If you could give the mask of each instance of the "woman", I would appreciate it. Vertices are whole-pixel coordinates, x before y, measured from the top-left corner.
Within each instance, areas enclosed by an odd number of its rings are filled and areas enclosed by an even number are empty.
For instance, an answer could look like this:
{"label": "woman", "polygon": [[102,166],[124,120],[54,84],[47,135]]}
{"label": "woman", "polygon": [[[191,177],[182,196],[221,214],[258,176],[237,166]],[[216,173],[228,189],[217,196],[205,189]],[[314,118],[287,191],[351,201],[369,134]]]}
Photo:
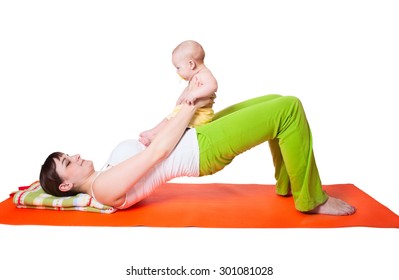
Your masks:
{"label": "woman", "polygon": [[182,176],[201,176],[210,175],[221,170],[233,160],[235,156],[268,140],[275,166],[276,192],[280,195],[288,195],[292,194],[296,209],[302,212],[336,215],[349,215],[355,213],[355,208],[343,201],[329,196],[323,191],[313,153],[311,132],[300,99],[291,96],[267,95],[245,101],[229,107],[216,114],[212,122],[194,129],[185,129],[197,109],[207,104],[211,100],[200,100],[193,106],[184,104],[179,114],[157,135],[149,146],[145,147],[137,141],[129,140],[121,143],[114,150],[104,169],[98,172],[94,170],[93,162],[82,159],[79,155],[71,156],[61,153],[53,153],[46,160],[42,167],[40,181],[45,191],[56,196],[66,196],[82,192],[94,196],[99,202],[121,209],[127,208],[148,196],[157,187],[171,179]]}

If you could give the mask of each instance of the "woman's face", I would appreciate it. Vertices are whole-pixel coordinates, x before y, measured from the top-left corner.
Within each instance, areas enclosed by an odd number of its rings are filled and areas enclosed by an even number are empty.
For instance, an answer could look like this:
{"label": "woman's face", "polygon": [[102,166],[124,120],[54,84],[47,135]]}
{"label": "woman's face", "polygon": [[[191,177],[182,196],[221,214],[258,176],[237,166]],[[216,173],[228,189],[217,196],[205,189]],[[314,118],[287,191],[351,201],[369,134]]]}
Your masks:
{"label": "woman's face", "polygon": [[87,178],[94,172],[93,162],[89,160],[85,160],[81,158],[79,154],[71,156],[67,155],[68,154],[63,154],[60,159],[55,159],[56,167],[56,171],[61,178],[62,178],[63,182],[71,183],[78,186],[84,183]]}

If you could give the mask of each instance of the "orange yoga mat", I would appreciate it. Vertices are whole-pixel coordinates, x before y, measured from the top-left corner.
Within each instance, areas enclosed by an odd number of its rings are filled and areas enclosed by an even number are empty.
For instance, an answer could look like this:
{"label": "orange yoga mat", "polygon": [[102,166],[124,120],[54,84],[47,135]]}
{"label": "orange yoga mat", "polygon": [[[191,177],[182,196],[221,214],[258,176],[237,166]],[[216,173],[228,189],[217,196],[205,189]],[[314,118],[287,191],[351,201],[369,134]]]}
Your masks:
{"label": "orange yoga mat", "polygon": [[10,198],[0,203],[0,223],[12,225],[43,225],[66,226],[125,226],[172,227],[238,228],[322,228],[345,227],[366,227],[399,228],[399,216],[352,184],[343,184],[327,185],[323,187],[330,195],[343,199],[358,208],[356,214],[349,216],[310,215],[301,213],[295,210],[292,197],[282,197],[275,194],[274,185],[240,184],[189,184],[167,183],[146,199],[126,210],[120,210],[112,214],[103,214],[74,211],[65,211],[26,209],[17,209]]}

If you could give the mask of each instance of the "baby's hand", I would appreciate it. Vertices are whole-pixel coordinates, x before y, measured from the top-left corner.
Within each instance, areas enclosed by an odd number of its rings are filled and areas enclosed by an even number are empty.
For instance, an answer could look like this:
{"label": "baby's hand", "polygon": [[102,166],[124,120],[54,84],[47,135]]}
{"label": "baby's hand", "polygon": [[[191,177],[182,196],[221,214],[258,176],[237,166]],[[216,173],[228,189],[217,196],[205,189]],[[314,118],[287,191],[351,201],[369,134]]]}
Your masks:
{"label": "baby's hand", "polygon": [[198,77],[196,75],[194,78],[194,85],[195,87],[199,87],[203,85],[202,81],[201,83]]}

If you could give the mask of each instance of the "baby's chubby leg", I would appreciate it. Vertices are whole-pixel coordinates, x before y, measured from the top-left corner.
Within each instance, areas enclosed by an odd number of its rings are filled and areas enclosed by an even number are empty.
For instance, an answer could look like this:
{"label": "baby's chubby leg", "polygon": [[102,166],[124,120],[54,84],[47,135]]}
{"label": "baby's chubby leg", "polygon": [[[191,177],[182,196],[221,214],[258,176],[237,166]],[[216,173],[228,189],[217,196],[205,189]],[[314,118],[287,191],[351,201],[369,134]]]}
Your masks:
{"label": "baby's chubby leg", "polygon": [[139,134],[139,140],[143,145],[148,146],[150,145],[152,141],[155,137],[157,133],[163,129],[166,125],[168,121],[169,120],[165,118],[157,125],[153,128],[142,132]]}

